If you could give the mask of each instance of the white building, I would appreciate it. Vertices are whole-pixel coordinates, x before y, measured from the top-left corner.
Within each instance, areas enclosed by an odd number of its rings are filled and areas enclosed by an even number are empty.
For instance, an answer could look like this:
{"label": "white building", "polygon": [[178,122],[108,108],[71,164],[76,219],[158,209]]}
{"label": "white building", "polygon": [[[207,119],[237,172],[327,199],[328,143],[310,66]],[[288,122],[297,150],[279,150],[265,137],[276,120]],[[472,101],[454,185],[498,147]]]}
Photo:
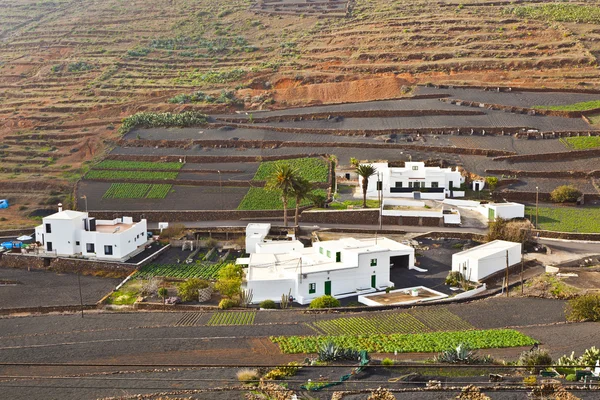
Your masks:
{"label": "white building", "polygon": [[246,228],[245,245],[246,253],[251,253],[255,252],[256,244],[261,243],[269,233],[272,224],[266,223],[249,223]]}
{"label": "white building", "polygon": [[[445,197],[463,197],[465,192],[460,190],[460,185],[464,182],[464,178],[457,169],[434,167],[425,167],[424,162],[406,162],[404,167],[389,167],[387,163],[372,163],[371,165],[376,168],[376,174],[369,178],[367,190],[367,197],[372,198],[377,198],[378,194],[377,190],[378,172],[383,182],[382,186],[384,198],[398,198],[396,197],[435,200],[444,200]],[[359,184],[362,189],[362,178],[358,177]]]}
{"label": "white building", "polygon": [[457,271],[462,273],[465,278],[471,281],[480,281],[497,272],[506,269],[507,265],[507,256],[509,267],[521,262],[521,244],[517,243],[499,240],[493,241],[452,255],[452,271]]}
{"label": "white building", "polygon": [[44,218],[43,223],[35,228],[36,241],[41,243],[45,252],[53,255],[66,257],[75,256],[104,260],[123,261],[144,249],[147,242],[147,224],[145,218],[134,224],[132,217],[124,217],[111,220],[98,220],[89,216],[87,212],[72,211],[59,208],[59,212]]}
{"label": "white building", "polygon": [[246,287],[253,290],[253,302],[260,302],[267,299],[279,301],[282,295],[290,293],[299,304],[307,304],[315,298],[324,295],[330,295],[340,298],[381,290],[394,284],[390,280],[390,267],[408,267],[414,264],[414,248],[386,238],[364,239],[345,238],[341,240],[317,242],[310,248],[305,248],[297,241],[265,243],[260,252],[254,253],[247,258],[238,260],[238,264],[248,265],[246,276]]}
{"label": "white building", "polygon": [[525,207],[523,204],[510,202],[508,203],[493,203],[483,204],[479,211],[490,221],[494,221],[499,218],[508,220],[516,218],[525,218]]}

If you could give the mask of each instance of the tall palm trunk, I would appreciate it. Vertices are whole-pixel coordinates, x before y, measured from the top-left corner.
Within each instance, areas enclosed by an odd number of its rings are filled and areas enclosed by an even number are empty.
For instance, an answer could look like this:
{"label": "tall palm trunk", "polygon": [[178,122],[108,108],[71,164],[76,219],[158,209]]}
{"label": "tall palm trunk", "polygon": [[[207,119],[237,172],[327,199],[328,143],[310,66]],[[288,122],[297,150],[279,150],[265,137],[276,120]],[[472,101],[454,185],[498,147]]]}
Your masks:
{"label": "tall palm trunk", "polygon": [[299,205],[302,199],[301,196],[296,196],[295,215],[294,223],[296,227],[297,226],[299,225]]}
{"label": "tall palm trunk", "polygon": [[366,199],[367,190],[368,184],[368,179],[367,177],[363,177],[362,183],[363,197],[363,208],[367,208]]}
{"label": "tall palm trunk", "polygon": [[287,196],[282,196],[282,200],[284,213],[283,219],[284,217],[284,227],[287,227],[288,220],[287,217],[288,199]]}

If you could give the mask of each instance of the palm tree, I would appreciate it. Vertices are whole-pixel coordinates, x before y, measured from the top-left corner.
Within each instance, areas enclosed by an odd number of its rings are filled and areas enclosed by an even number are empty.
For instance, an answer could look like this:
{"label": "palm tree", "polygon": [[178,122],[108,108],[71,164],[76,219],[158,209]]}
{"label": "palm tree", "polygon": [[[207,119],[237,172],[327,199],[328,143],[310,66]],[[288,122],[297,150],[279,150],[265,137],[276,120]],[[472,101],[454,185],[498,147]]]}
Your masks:
{"label": "palm tree", "polygon": [[275,169],[272,174],[268,177],[264,188],[269,191],[280,192],[284,213],[284,226],[287,226],[287,212],[288,200],[291,195],[293,195],[293,189],[298,177],[297,171],[288,164],[277,164]]}
{"label": "palm tree", "polygon": [[369,164],[361,164],[357,166],[356,171],[359,176],[362,177],[363,202],[363,208],[367,208],[366,200],[366,196],[368,185],[368,179],[376,173],[376,168]]}
{"label": "palm tree", "polygon": [[296,203],[295,208],[295,225],[298,226],[299,222],[299,210],[300,204],[304,199],[308,198],[310,194],[313,189],[311,182],[304,178],[298,177],[295,183],[292,188]]}

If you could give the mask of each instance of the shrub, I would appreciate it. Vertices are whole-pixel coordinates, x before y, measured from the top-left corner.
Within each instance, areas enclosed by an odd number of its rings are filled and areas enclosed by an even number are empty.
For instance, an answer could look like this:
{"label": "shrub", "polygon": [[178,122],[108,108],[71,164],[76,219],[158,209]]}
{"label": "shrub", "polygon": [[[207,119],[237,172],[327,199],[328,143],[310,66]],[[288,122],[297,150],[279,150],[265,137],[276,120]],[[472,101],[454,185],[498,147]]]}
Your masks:
{"label": "shrub", "polygon": [[537,377],[534,375],[530,376],[528,376],[523,378],[523,382],[525,386],[535,386],[537,383]]}
{"label": "shrub", "polygon": [[566,312],[567,320],[576,322],[583,321],[600,321],[600,294],[586,294],[568,301]]}
{"label": "shrub", "polygon": [[259,304],[260,308],[265,309],[275,309],[277,308],[277,304],[272,300],[264,300]]}
{"label": "shrub", "polygon": [[573,382],[577,381],[576,374],[569,374],[567,375],[566,375],[565,379],[568,381]]}
{"label": "shrub", "polygon": [[284,378],[289,377],[295,376],[300,368],[300,364],[296,362],[290,362],[287,366],[283,366],[273,369],[263,376],[265,380],[279,380]]}
{"label": "shrub", "polygon": [[385,358],[381,361],[381,365],[386,366],[391,366],[395,364],[395,361],[389,358]]}
{"label": "shrub", "polygon": [[171,225],[165,229],[164,228],[160,234],[160,238],[166,239],[175,237],[179,237],[183,232],[185,230],[185,226],[183,224],[179,223]]}
{"label": "shrub", "polygon": [[178,294],[182,301],[189,301],[198,300],[198,290],[206,288],[210,286],[210,282],[197,278],[190,278],[178,286]]}
{"label": "shrub", "polygon": [[253,381],[257,381],[259,379],[258,375],[258,371],[255,369],[241,369],[236,373],[237,379],[241,382],[248,383]]}
{"label": "shrub", "polygon": [[581,363],[582,365],[591,366],[595,366],[597,361],[600,359],[600,349],[598,349],[594,346],[593,345],[590,349],[586,349],[584,353],[581,357]]}
{"label": "shrub", "polygon": [[237,266],[233,264],[228,264],[219,271],[218,275],[218,279],[214,287],[223,295],[231,299],[239,294],[241,290],[242,281],[244,274],[243,270],[241,266]]}
{"label": "shrub", "polygon": [[520,243],[525,243],[531,240],[531,223],[527,221],[509,221],[499,218],[489,223],[489,230],[486,239],[487,241],[502,240]]}
{"label": "shrub", "polygon": [[557,203],[572,202],[576,202],[578,198],[582,195],[582,192],[578,190],[578,189],[571,185],[562,185],[553,190],[550,195],[552,201]]}
{"label": "shrub", "polygon": [[325,295],[316,298],[310,303],[309,308],[313,309],[320,308],[329,308],[340,307],[341,304],[340,304],[339,300],[338,300],[333,297],[329,295]]}
{"label": "shrub", "polygon": [[140,295],[145,296],[151,296],[156,293],[159,288],[160,283],[160,279],[154,278],[151,279],[146,281],[141,285],[140,291]]}
{"label": "shrub", "polygon": [[459,286],[460,284],[464,279],[462,274],[458,271],[451,271],[448,275],[445,280],[445,284],[451,286]]}
{"label": "shrub", "polygon": [[492,192],[496,189],[498,182],[498,178],[496,177],[486,177],[485,180],[491,192],[492,190]]}
{"label": "shrub", "polygon": [[218,308],[223,310],[231,308],[237,306],[237,302],[231,299],[227,299],[226,297],[226,299],[222,299],[219,303]]}
{"label": "shrub", "polygon": [[518,365],[531,367],[532,372],[538,373],[541,368],[536,366],[548,365],[552,365],[553,360],[549,354],[546,350],[534,349],[534,350],[522,352],[517,362]]}

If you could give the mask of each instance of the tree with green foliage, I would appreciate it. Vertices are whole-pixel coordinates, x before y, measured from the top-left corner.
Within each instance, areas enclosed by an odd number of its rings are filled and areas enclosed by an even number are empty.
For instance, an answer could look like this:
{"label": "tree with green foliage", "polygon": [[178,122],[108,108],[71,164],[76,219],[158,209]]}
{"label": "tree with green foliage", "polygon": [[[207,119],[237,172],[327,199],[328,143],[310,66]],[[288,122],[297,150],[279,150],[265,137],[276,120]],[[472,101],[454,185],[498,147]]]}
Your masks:
{"label": "tree with green foliage", "polygon": [[595,322],[600,321],[600,294],[590,293],[575,298],[569,301],[566,310],[566,316],[568,321],[578,322],[585,321],[591,321]]}
{"label": "tree with green foliage", "polygon": [[299,210],[301,202],[305,199],[309,197],[313,189],[311,182],[304,178],[298,177],[295,181],[292,188],[293,195],[295,198],[296,203],[295,206],[295,217],[294,222],[297,227],[299,223]]}
{"label": "tree with green foliage", "polygon": [[191,278],[178,285],[178,294],[184,302],[189,301],[198,300],[199,296],[198,290],[206,288],[210,286],[210,284],[208,281],[197,278]]}
{"label": "tree with green foliage", "polygon": [[493,192],[496,188],[498,183],[498,179],[499,178],[490,176],[491,177],[486,177],[485,180],[488,186],[490,191]]}
{"label": "tree with green foliage", "polygon": [[274,172],[268,178],[266,182],[265,189],[269,191],[281,193],[280,194],[283,205],[284,217],[284,226],[287,226],[287,217],[288,201],[290,196],[293,196],[294,192],[294,187],[298,179],[298,175],[297,171],[291,168],[289,164],[277,164]]}
{"label": "tree with green foliage", "polygon": [[582,192],[578,190],[578,189],[571,185],[562,185],[553,190],[550,195],[552,201],[557,203],[572,202],[576,202],[578,198],[582,195]]}
{"label": "tree with green foliage", "polygon": [[230,299],[232,299],[240,294],[242,281],[243,281],[244,273],[241,266],[233,264],[228,264],[219,271],[217,281],[215,284],[215,288],[224,296]]}
{"label": "tree with green foliage", "polygon": [[368,181],[370,177],[376,174],[376,168],[369,164],[359,164],[356,169],[357,174],[362,178],[363,203],[363,208],[367,208],[366,195],[368,188]]}
{"label": "tree with green foliage", "polygon": [[318,297],[311,301],[309,308],[329,308],[340,307],[341,304],[340,301],[333,297],[329,295],[326,295]]}

